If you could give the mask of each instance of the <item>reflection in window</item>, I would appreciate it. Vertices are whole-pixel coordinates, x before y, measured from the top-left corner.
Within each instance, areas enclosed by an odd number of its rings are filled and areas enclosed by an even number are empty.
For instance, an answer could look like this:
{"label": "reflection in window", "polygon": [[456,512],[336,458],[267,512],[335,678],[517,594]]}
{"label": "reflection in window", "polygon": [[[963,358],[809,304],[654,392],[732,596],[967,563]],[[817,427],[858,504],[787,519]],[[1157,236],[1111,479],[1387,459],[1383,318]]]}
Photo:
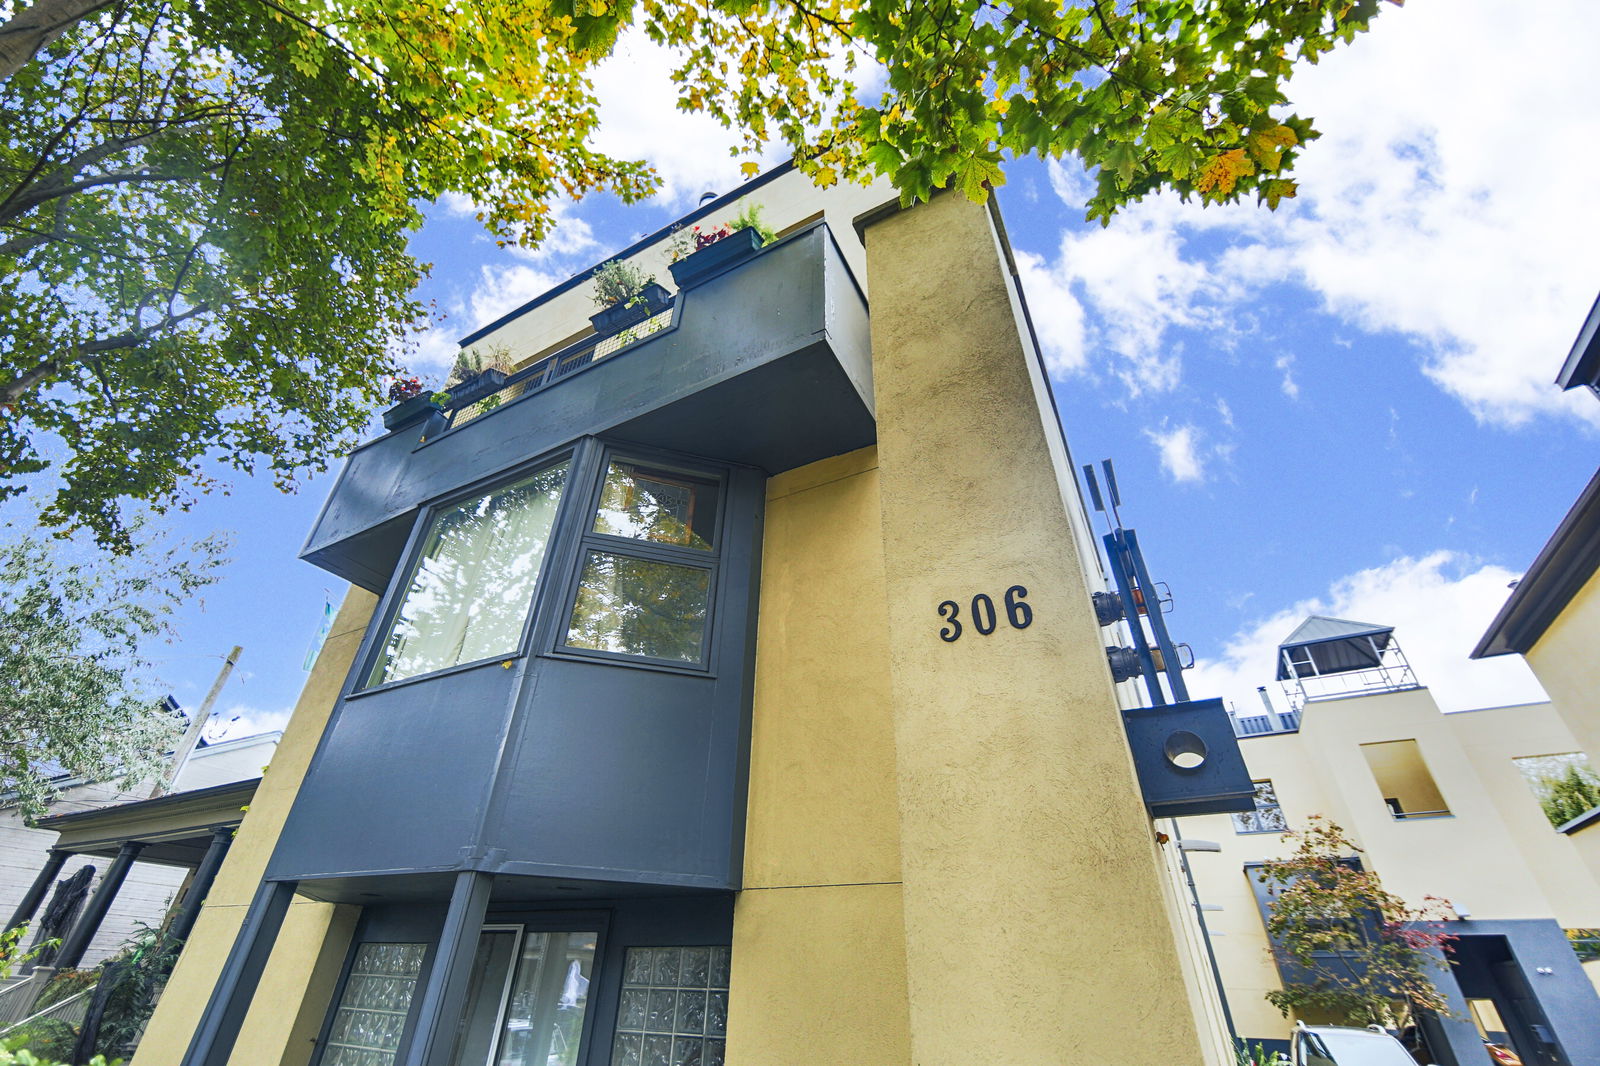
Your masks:
{"label": "reflection in window", "polygon": [[320,1066],[389,1066],[394,1062],[426,946],[422,944],[366,943],[358,948],[326,1042]]}
{"label": "reflection in window", "polygon": [[1251,812],[1234,813],[1232,817],[1236,833],[1252,833],[1283,832],[1287,830],[1287,824],[1275,794],[1274,786],[1270,780],[1253,781],[1255,810]]}
{"label": "reflection in window", "polygon": [[590,551],[583,569],[565,643],[572,647],[686,662],[701,662],[709,592],[710,571],[701,568],[601,551]]}
{"label": "reflection in window", "polygon": [[452,1066],[576,1066],[580,1061],[581,1044],[598,933],[524,930],[517,927],[484,928],[470,977],[469,994],[451,1061]]}
{"label": "reflection in window", "polygon": [[638,539],[708,550],[714,543],[718,506],[718,484],[712,479],[646,467],[624,460],[611,462],[603,487],[593,531],[601,534]]}
{"label": "reflection in window", "polygon": [[727,1016],[730,949],[725,946],[630,948],[626,953],[623,981],[611,1061],[612,1066],[723,1066]]}
{"label": "reflection in window", "polygon": [[378,684],[514,652],[519,646],[568,468],[564,463],[440,512],[432,521],[405,594],[368,683]]}

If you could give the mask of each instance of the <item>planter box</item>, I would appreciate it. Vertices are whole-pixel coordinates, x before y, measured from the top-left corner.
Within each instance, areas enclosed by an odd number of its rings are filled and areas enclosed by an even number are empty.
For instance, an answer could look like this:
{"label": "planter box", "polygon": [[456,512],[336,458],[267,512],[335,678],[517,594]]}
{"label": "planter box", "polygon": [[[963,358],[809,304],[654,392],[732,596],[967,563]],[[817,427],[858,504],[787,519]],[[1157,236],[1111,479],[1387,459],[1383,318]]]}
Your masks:
{"label": "planter box", "polygon": [[393,431],[421,421],[431,412],[438,409],[433,403],[431,394],[425,392],[401,402],[383,412],[383,424],[387,430]]}
{"label": "planter box", "polygon": [[598,335],[605,336],[651,317],[663,310],[671,303],[672,295],[661,285],[652,282],[642,290],[631,304],[620,304],[609,306],[589,318]]}
{"label": "planter box", "polygon": [[497,369],[487,369],[446,389],[450,396],[450,407],[457,410],[500,390],[506,383],[508,376],[504,371]]}
{"label": "planter box", "polygon": [[669,270],[680,289],[688,288],[729,267],[753,256],[762,247],[760,234],[754,228],[744,228],[733,232],[728,236],[669,265]]}

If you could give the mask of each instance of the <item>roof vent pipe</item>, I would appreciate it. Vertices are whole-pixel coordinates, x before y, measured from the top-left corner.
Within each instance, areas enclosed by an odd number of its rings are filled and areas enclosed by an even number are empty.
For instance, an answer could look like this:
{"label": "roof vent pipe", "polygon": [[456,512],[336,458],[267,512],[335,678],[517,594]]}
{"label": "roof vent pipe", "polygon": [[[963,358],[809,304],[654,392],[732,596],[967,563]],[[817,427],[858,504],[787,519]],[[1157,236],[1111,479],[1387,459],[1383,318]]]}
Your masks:
{"label": "roof vent pipe", "polygon": [[1275,710],[1268,692],[1266,686],[1258,686],[1257,691],[1266,710],[1269,715],[1274,714]]}

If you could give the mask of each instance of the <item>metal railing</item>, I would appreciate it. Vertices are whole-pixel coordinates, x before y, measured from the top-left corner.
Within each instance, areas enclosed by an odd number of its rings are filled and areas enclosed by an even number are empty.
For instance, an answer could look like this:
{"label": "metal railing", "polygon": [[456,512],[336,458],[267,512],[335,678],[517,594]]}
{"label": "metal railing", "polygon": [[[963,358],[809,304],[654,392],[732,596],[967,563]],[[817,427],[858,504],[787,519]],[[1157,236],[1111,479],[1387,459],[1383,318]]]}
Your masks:
{"label": "metal railing", "polygon": [[652,316],[610,335],[586,337],[511,375],[499,390],[459,407],[447,406],[447,429],[454,429],[469,423],[522,396],[543,390],[575,371],[609,357],[623,349],[668,329],[673,323],[675,308],[670,306]]}
{"label": "metal railing", "polygon": [[0,1028],[14,1024],[28,1015],[43,989],[54,973],[53,969],[40,968],[30,975],[20,978],[0,989]]}
{"label": "metal railing", "polygon": [[1299,710],[1289,712],[1278,712],[1272,715],[1264,714],[1245,716],[1234,715],[1232,719],[1235,736],[1240,738],[1298,731],[1301,717]]}
{"label": "metal railing", "polygon": [[47,1023],[63,1023],[75,1030],[83,1024],[90,1004],[90,999],[97,985],[90,985],[64,999],[26,1017],[0,1030],[0,1039],[26,1035],[33,1029]]}

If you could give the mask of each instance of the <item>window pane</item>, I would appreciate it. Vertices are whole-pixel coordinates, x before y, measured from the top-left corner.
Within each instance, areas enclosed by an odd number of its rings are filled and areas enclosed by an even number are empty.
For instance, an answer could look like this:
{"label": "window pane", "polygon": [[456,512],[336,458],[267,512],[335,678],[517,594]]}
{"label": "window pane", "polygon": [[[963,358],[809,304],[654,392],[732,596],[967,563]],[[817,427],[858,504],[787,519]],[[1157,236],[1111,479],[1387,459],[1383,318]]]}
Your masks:
{"label": "window pane", "polygon": [[566,640],[568,646],[688,662],[701,661],[709,588],[709,570],[606,552],[590,551],[583,570]]}
{"label": "window pane", "polygon": [[438,514],[429,529],[407,591],[369,682],[378,684],[516,651],[533,596],[568,467],[563,463]]}
{"label": "window pane", "polygon": [[481,932],[468,983],[467,1002],[458,1029],[451,1061],[452,1066],[485,1066],[493,1049],[497,1031],[496,1025],[504,1002],[517,942],[517,929],[486,929]]}
{"label": "window pane", "polygon": [[601,495],[593,532],[708,550],[713,546],[718,509],[717,483],[711,479],[643,466],[619,459],[610,465]]}
{"label": "window pane", "polygon": [[578,1062],[589,988],[593,975],[595,949],[598,936],[597,932],[536,932],[529,930],[525,935],[517,973],[506,1008],[497,1066],[575,1066]]}
{"label": "window pane", "polygon": [[726,1033],[729,947],[723,946],[631,948],[626,951],[622,991],[612,1055],[612,1066],[722,1066]]}
{"label": "window pane", "polygon": [[419,944],[368,943],[359,946],[336,1013],[321,1062],[323,1066],[388,1066],[393,1063],[406,1020],[426,945]]}

